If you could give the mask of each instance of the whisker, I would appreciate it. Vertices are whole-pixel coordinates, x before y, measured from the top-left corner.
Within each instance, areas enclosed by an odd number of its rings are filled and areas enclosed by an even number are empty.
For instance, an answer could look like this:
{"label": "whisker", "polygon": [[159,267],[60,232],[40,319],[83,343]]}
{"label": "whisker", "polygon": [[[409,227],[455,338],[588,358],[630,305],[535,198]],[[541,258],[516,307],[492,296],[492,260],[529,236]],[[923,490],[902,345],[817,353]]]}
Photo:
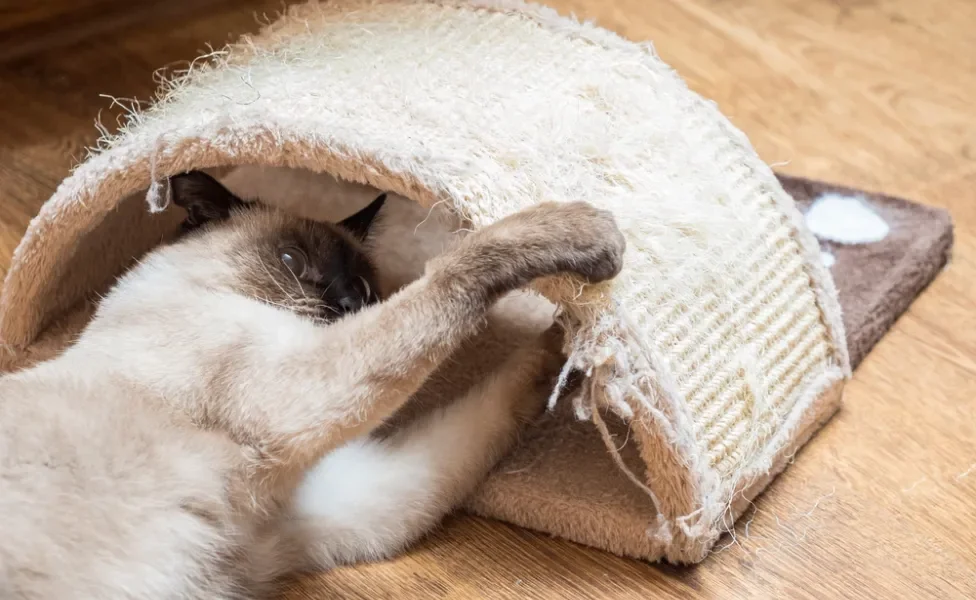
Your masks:
{"label": "whisker", "polygon": [[366,290],[365,295],[368,300],[371,296],[371,288],[368,281],[363,277],[362,276],[358,276],[359,279],[363,284]]}
{"label": "whisker", "polygon": [[265,263],[263,261],[259,261],[259,263],[265,271],[270,279],[281,292],[286,297],[294,303],[298,300],[290,293],[279,283]]}
{"label": "whisker", "polygon": [[294,312],[295,309],[293,307],[277,302],[263,296],[257,296],[258,299],[267,304],[289,311]]}
{"label": "whisker", "polygon": [[288,272],[294,280],[297,286],[298,290],[301,294],[304,299],[308,300],[310,299],[305,291],[304,287],[299,279],[295,273],[288,269]]}

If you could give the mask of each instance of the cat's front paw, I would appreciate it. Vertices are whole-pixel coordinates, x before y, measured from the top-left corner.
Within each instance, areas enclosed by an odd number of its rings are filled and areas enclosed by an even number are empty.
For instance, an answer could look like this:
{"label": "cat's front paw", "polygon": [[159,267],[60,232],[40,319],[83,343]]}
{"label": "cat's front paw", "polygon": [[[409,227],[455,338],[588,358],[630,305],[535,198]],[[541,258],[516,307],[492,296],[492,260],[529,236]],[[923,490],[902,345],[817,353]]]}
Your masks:
{"label": "cat's front paw", "polygon": [[562,271],[574,273],[590,283],[597,283],[614,278],[623,268],[626,241],[612,213],[584,202],[542,204],[533,208],[535,218],[545,224],[551,252],[556,258]]}

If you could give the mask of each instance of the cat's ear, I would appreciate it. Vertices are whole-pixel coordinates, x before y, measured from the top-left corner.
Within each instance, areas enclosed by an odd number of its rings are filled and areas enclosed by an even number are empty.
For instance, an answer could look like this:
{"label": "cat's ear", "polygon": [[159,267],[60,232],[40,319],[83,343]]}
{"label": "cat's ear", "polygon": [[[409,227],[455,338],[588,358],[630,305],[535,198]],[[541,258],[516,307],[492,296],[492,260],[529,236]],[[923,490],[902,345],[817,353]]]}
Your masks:
{"label": "cat's ear", "polygon": [[351,233],[361,241],[364,241],[368,235],[377,215],[385,202],[387,195],[383,193],[367,206],[351,216],[337,224]]}
{"label": "cat's ear", "polygon": [[187,211],[188,216],[184,224],[184,229],[191,229],[202,225],[210,221],[227,219],[234,208],[246,206],[244,202],[210,175],[200,171],[192,171],[187,173],[177,175],[170,178],[173,202]]}

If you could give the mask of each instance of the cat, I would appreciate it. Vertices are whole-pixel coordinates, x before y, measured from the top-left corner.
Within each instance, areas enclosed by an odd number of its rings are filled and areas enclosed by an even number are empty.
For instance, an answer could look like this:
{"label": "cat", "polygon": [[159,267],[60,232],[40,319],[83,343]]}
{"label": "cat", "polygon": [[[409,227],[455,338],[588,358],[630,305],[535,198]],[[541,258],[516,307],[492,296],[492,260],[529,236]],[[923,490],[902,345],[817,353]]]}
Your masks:
{"label": "cat", "polygon": [[477,338],[495,301],[541,277],[570,272],[593,284],[617,276],[626,244],[611,215],[584,203],[539,204],[479,230],[428,263],[423,276],[381,301],[368,250],[369,231],[383,208],[383,196],[337,225],[310,221],[239,199],[205,174],[194,172],[171,179],[174,202],[186,209],[185,235],[147,255],[108,292],[77,342],[58,357],[0,379],[0,596],[16,598],[238,599],[266,597],[282,574],[391,555],[424,533],[467,495],[513,442],[519,423],[543,410],[535,387],[560,367],[558,331],[552,330],[522,345],[491,374],[446,405],[391,426],[404,404],[433,383],[452,355]]}

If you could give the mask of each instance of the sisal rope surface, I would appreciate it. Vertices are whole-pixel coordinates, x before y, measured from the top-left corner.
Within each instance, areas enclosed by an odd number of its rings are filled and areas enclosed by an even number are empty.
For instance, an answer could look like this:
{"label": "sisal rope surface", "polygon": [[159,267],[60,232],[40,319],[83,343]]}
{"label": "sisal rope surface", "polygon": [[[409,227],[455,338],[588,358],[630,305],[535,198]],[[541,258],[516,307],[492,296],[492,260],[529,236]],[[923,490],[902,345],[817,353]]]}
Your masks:
{"label": "sisal rope surface", "polygon": [[[641,495],[617,471],[605,452],[598,435],[565,409],[547,416],[527,433],[521,447],[504,461],[469,504],[474,512],[561,535],[579,541],[598,539],[597,546],[621,554],[647,558],[647,554],[633,551],[641,539],[634,529],[654,518],[654,512]],[[924,288],[936,277],[947,261],[952,243],[952,224],[947,212],[904,200],[780,174],[785,189],[795,197],[800,208],[805,210],[816,197],[831,192],[863,198],[891,225],[891,233],[881,242],[858,246],[829,245],[837,259],[831,270],[838,288],[852,358],[857,365]],[[610,427],[626,462],[634,469],[640,469],[640,456],[624,424],[611,418]]]}

